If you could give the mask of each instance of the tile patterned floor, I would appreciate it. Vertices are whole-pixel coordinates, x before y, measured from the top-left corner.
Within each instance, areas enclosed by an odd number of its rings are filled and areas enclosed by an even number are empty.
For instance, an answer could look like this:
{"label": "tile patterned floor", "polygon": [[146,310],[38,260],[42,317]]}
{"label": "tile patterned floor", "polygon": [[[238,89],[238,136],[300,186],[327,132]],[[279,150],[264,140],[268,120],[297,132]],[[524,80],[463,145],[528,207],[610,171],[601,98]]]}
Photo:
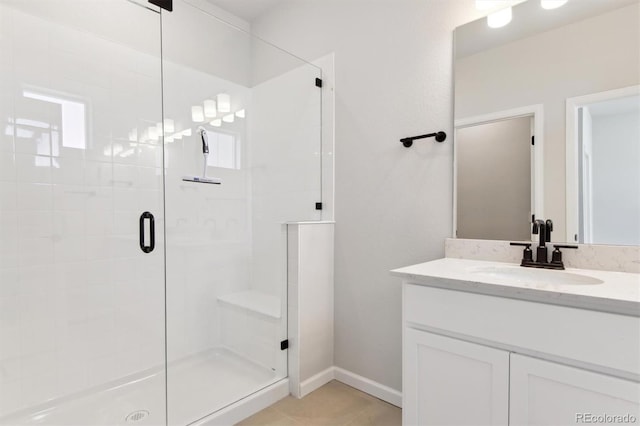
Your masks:
{"label": "tile patterned floor", "polygon": [[355,389],[336,381],[332,381],[313,392],[301,400],[290,396],[263,410],[239,423],[237,426],[401,426],[401,409]]}

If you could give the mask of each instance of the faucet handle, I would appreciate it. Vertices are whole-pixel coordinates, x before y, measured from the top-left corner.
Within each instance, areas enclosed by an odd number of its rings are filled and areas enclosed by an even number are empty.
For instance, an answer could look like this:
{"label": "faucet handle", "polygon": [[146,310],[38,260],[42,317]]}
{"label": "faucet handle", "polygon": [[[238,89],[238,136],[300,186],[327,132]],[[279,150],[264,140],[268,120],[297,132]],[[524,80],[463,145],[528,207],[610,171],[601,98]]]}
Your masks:
{"label": "faucet handle", "polygon": [[554,244],[553,247],[557,249],[563,248],[572,249],[577,249],[580,248],[576,245],[570,245],[558,244]]}
{"label": "faucet handle", "polygon": [[511,247],[512,246],[524,246],[522,264],[533,262],[533,253],[531,249],[531,243],[510,242]]}
{"label": "faucet handle", "polygon": [[553,230],[553,223],[551,219],[547,219],[545,223],[546,234],[545,237],[546,242],[550,242],[551,237],[551,233]]}
{"label": "faucet handle", "polygon": [[562,259],[562,254],[560,250],[561,248],[574,249],[578,249],[578,247],[579,246],[573,245],[554,244],[553,246],[555,250],[552,253],[552,259],[551,263],[559,265],[564,269],[564,265]]}

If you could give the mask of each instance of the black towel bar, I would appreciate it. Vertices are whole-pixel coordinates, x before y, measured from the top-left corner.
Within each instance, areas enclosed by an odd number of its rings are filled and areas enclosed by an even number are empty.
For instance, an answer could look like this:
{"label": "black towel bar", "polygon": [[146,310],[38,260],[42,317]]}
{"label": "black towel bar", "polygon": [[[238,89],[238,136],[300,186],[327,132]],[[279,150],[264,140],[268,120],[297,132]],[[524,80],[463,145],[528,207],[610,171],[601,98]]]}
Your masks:
{"label": "black towel bar", "polygon": [[446,133],[441,131],[438,132],[426,134],[417,136],[400,139],[400,142],[407,148],[412,146],[414,140],[431,137],[435,137],[436,142],[441,142],[445,141],[446,137]]}

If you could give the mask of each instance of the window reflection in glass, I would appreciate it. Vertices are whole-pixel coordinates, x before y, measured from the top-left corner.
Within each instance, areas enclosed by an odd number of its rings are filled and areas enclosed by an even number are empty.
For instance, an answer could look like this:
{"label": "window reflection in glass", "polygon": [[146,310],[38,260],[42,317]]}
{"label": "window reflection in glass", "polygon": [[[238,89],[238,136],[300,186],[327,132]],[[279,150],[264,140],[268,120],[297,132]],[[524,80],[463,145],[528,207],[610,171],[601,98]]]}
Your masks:
{"label": "window reflection in glass", "polygon": [[49,103],[60,107],[60,120],[56,123],[44,121],[32,118],[24,118],[8,119],[8,125],[5,131],[6,134],[14,134],[17,139],[30,139],[36,142],[36,150],[35,165],[39,167],[54,167],[59,168],[59,164],[56,158],[60,155],[60,148],[86,149],[87,145],[86,104],[82,102],[34,90],[24,90],[22,95],[26,98]]}

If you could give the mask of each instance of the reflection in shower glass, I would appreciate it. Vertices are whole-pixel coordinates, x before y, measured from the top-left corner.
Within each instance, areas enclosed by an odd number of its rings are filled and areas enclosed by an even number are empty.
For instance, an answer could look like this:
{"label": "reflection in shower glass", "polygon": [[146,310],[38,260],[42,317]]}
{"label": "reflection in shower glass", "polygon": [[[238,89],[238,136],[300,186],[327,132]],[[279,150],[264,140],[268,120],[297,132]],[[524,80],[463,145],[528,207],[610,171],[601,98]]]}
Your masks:
{"label": "reflection in shower glass", "polygon": [[[55,104],[60,106],[60,128],[62,135],[62,145],[65,147],[82,149],[86,149],[86,129],[85,104],[81,102],[65,99],[55,96],[24,90],[23,97],[38,100]],[[55,149],[57,150],[57,144]]]}
{"label": "reflection in shower glass", "polygon": [[240,142],[235,133],[224,133],[211,130],[206,133],[209,135],[210,154],[207,161],[207,165],[213,167],[218,167],[230,169],[240,169],[241,165],[240,160],[241,156],[240,149]]}

